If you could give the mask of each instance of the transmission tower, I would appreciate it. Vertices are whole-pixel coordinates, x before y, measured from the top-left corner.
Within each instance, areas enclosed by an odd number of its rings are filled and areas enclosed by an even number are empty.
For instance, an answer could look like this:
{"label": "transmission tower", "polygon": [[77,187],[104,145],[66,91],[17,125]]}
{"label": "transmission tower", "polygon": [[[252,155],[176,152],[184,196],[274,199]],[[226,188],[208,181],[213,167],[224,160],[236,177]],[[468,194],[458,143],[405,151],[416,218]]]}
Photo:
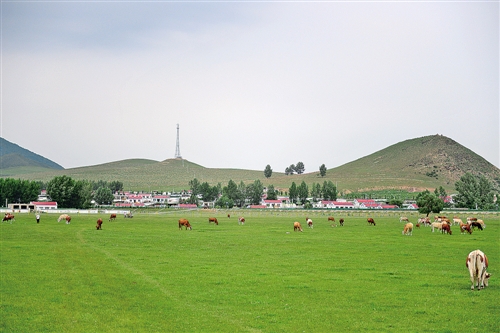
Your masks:
{"label": "transmission tower", "polygon": [[175,158],[182,158],[180,152],[179,135],[179,124],[177,124],[177,134],[176,147]]}

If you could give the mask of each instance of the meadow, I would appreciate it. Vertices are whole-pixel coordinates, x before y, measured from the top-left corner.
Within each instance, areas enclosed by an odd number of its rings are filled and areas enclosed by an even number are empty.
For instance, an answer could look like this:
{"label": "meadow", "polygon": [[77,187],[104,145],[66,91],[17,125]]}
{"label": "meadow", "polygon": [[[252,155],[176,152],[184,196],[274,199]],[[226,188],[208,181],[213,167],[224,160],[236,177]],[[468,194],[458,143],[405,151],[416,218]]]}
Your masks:
{"label": "meadow", "polygon": [[[347,332],[498,332],[500,307],[500,221],[498,213],[482,216],[487,226],[484,231],[474,231],[472,235],[461,235],[457,226],[452,227],[453,236],[430,232],[430,227],[415,229],[412,236],[403,236],[398,213],[366,212],[284,211],[230,211],[232,218],[227,218],[228,211],[195,210],[191,211],[165,211],[137,214],[131,219],[118,218],[109,223],[107,214],[74,215],[71,224],[58,223],[56,214],[43,214],[38,225],[33,214],[17,214],[15,222],[0,225],[0,289],[1,295],[0,332]],[[488,289],[471,291],[465,260],[468,253],[479,248],[488,255],[492,277]],[[177,220],[181,217],[189,219],[194,230],[178,230]],[[332,227],[326,218],[331,214],[346,221],[344,226]],[[293,232],[293,221],[302,222],[303,232]],[[313,219],[315,228],[309,229],[305,224],[306,215]],[[217,216],[220,225],[208,224],[208,216]],[[367,226],[366,216],[375,217],[376,226]],[[95,228],[97,217],[103,218],[102,231]],[[246,225],[238,225],[237,215],[245,215]],[[409,219],[416,222],[416,214]]]}

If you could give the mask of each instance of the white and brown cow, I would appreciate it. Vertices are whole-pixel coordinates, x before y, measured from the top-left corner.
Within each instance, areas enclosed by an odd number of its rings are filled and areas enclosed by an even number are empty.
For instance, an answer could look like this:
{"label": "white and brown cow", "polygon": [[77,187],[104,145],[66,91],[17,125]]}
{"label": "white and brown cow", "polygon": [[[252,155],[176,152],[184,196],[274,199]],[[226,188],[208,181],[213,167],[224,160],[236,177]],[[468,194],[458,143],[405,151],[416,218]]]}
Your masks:
{"label": "white and brown cow", "polygon": [[466,260],[466,266],[469,270],[471,283],[471,290],[474,290],[476,284],[478,290],[488,286],[488,281],[491,275],[485,271],[488,269],[488,260],[485,254],[480,250],[475,250],[470,252]]}
{"label": "white and brown cow", "polygon": [[308,228],[313,228],[313,221],[309,218],[307,218],[306,221]]}

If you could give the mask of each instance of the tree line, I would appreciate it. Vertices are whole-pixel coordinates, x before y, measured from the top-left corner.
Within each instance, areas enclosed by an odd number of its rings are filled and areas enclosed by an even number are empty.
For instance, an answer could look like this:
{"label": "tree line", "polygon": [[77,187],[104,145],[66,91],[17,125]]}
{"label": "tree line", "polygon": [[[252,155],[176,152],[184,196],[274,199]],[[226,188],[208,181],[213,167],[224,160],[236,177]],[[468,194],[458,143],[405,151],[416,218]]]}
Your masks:
{"label": "tree line", "polygon": [[119,181],[101,181],[75,180],[65,175],[56,177],[46,183],[39,181],[32,181],[9,178],[0,178],[0,203],[28,203],[37,200],[42,190],[46,190],[49,197],[58,203],[58,207],[65,208],[70,208],[85,209],[93,206],[92,201],[98,204],[112,204],[114,197],[113,193],[123,190],[123,183]]}

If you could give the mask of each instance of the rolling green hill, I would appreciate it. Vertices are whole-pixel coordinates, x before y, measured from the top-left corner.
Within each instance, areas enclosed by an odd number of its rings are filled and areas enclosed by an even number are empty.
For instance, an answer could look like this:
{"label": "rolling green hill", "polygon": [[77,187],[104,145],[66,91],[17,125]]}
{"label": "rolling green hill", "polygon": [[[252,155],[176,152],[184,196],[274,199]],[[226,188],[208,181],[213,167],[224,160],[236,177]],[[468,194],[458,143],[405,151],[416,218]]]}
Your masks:
{"label": "rolling green hill", "polygon": [[250,183],[259,178],[266,185],[272,184],[277,188],[287,189],[294,181],[298,186],[303,180],[310,186],[314,183],[322,183],[329,180],[335,183],[340,191],[347,192],[394,189],[412,192],[435,188],[442,186],[448,191],[452,191],[457,180],[466,172],[485,175],[500,189],[500,170],[480,156],[449,138],[436,135],[407,140],[393,145],[372,154],[333,169],[328,169],[325,177],[319,176],[319,170],[300,175],[287,175],[275,171],[269,179],[264,178],[263,170],[223,169],[206,168],[184,159],[170,159],[160,162],[142,159],[133,159],[93,166],[60,170],[47,169],[43,172],[28,172],[24,169],[16,173],[14,169],[2,170],[4,176],[33,180],[49,181],[56,176],[66,175],[76,179],[122,181],[126,190],[152,190],[169,191],[187,189],[189,181],[196,178],[200,181],[215,185],[220,182],[224,186],[231,179],[237,183]]}
{"label": "rolling green hill", "polygon": [[3,138],[0,138],[0,169],[24,168],[23,170],[37,171],[40,169],[55,169],[60,170],[64,168],[56,163],[48,159],[10,142]]}

